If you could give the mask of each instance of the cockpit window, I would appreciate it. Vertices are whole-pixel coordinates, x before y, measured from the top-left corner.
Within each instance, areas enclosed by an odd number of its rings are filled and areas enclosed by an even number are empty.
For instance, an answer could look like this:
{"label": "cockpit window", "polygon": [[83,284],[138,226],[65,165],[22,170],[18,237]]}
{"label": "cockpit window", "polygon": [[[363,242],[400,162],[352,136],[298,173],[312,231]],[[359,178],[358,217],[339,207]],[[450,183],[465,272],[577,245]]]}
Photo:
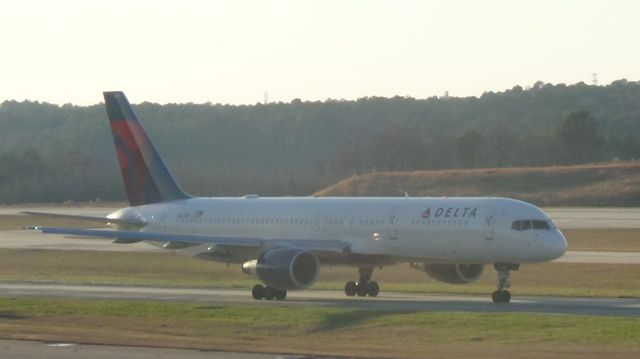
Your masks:
{"label": "cockpit window", "polygon": [[549,230],[550,226],[548,222],[544,220],[531,220],[525,219],[523,220],[517,220],[513,222],[511,228],[514,230],[522,231],[532,229],[540,229]]}
{"label": "cockpit window", "polygon": [[532,223],[533,225],[533,229],[546,229],[546,230],[550,229],[550,227],[547,221],[541,220],[533,220]]}

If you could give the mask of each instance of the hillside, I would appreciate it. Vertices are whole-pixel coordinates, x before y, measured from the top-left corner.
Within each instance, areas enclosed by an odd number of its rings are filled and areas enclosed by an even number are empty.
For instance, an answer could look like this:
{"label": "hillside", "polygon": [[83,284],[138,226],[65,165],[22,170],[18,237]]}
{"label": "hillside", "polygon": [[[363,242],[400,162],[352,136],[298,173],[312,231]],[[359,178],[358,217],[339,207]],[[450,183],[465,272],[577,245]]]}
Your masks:
{"label": "hillside", "polygon": [[444,170],[401,172],[382,172],[350,177],[316,193],[317,196],[402,196],[406,192],[411,196],[497,196],[521,199],[542,206],[640,206],[640,161],[599,164],[526,168],[507,168]]}

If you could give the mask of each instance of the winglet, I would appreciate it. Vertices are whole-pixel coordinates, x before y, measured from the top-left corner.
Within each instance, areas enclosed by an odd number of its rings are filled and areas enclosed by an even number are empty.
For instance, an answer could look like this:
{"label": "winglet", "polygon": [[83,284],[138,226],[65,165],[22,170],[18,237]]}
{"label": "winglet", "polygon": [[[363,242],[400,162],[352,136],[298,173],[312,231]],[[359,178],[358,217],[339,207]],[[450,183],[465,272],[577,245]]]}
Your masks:
{"label": "winglet", "polygon": [[123,92],[104,92],[105,104],[114,140],[121,171],[130,205],[134,206],[190,198],[179,186],[158,153],[131,107]]}

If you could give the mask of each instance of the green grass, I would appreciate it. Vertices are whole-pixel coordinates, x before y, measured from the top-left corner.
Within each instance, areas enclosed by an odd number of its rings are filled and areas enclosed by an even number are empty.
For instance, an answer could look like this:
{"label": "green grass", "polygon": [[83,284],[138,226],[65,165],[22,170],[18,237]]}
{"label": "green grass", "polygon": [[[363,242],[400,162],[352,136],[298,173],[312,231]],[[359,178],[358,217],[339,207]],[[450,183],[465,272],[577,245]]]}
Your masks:
{"label": "green grass", "polygon": [[640,349],[640,319],[630,318],[504,313],[414,312],[377,312],[339,308],[304,307],[284,308],[258,305],[221,307],[187,303],[169,303],[91,300],[9,299],[0,299],[0,333],[8,338],[73,341],[77,342],[235,350],[255,350],[332,355],[350,355],[380,357],[423,357],[426,347],[432,356],[499,353],[503,356],[520,357],[552,350],[566,355],[575,352],[576,346],[596,351],[612,351],[618,353],[637,353]]}

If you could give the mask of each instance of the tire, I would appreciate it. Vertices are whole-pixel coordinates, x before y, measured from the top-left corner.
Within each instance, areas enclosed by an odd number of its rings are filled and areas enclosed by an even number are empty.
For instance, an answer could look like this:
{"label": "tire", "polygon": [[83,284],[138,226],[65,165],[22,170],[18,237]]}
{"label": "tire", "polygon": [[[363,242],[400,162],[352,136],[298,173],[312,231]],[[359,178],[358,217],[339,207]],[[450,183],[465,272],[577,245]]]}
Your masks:
{"label": "tire", "polygon": [[275,298],[278,300],[283,300],[285,299],[287,295],[287,291],[286,290],[278,289],[276,295],[275,293]]}
{"label": "tire", "polygon": [[359,297],[363,297],[367,295],[368,290],[368,286],[366,282],[362,283],[358,282],[357,284],[356,282],[356,293]]}
{"label": "tire", "polygon": [[273,300],[276,294],[276,289],[268,286],[266,286],[265,289],[264,298],[267,300]]}
{"label": "tire", "polygon": [[261,284],[256,284],[252,289],[252,295],[255,300],[261,300],[264,298],[265,290],[264,286],[260,285]]}
{"label": "tire", "polygon": [[492,299],[493,303],[501,303],[502,301],[502,293],[499,291],[494,291],[492,294]]}
{"label": "tire", "polygon": [[508,290],[504,290],[502,296],[503,303],[509,303],[511,298],[511,294]]}
{"label": "tire", "polygon": [[345,288],[344,290],[346,295],[352,297],[356,295],[357,287],[355,282],[351,281],[350,281],[345,284]]}
{"label": "tire", "polygon": [[367,286],[367,294],[371,297],[376,297],[379,293],[380,289],[378,283],[374,281],[370,282],[369,282]]}

